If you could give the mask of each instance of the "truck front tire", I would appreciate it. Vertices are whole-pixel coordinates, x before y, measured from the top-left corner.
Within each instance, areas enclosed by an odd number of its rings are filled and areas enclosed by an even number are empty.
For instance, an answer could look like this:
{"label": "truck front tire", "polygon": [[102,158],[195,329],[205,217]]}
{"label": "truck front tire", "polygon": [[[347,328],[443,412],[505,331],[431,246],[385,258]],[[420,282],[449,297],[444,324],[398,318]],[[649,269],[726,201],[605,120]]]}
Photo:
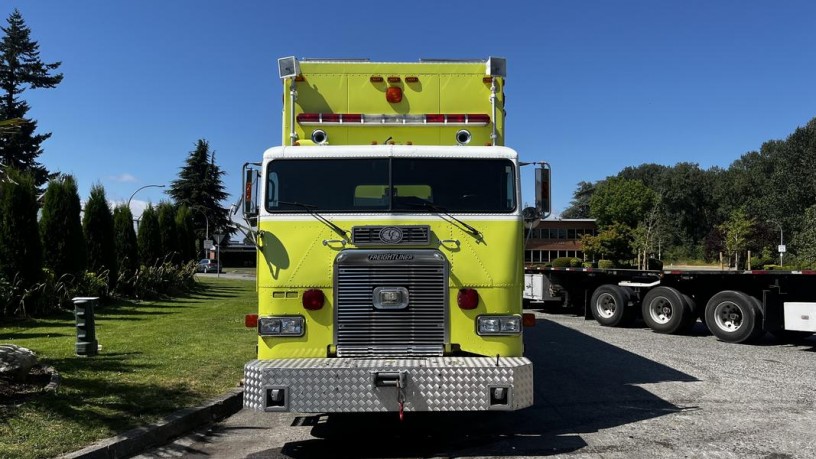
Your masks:
{"label": "truck front tire", "polygon": [[738,291],[723,291],[714,295],[708,302],[705,309],[706,324],[711,332],[722,341],[734,343],[745,343],[756,339],[764,333],[762,315],[759,301],[750,296]]}

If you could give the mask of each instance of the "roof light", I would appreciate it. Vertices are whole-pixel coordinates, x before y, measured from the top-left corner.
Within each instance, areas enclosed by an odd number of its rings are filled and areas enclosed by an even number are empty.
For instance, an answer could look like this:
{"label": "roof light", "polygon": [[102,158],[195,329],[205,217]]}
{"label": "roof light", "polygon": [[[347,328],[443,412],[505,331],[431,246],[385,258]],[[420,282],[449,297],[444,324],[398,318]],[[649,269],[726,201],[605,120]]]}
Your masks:
{"label": "roof light", "polygon": [[386,80],[390,83],[397,83],[401,81],[401,78],[398,76],[389,76]]}
{"label": "roof light", "polygon": [[386,90],[386,100],[390,103],[398,103],[402,101],[402,90],[400,87],[390,86]]}
{"label": "roof light", "polygon": [[375,83],[380,83],[384,81],[383,77],[381,76],[371,76],[370,78],[370,82]]}
{"label": "roof light", "polygon": [[415,83],[419,82],[419,78],[415,76],[407,76],[404,80],[408,83]]}

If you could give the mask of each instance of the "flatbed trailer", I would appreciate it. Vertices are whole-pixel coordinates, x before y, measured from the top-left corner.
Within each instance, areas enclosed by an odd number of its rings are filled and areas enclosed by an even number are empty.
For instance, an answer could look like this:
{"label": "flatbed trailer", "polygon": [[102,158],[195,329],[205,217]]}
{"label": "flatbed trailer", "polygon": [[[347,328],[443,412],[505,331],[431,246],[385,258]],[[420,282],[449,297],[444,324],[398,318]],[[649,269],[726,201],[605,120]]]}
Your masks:
{"label": "flatbed trailer", "polygon": [[625,326],[640,316],[648,327],[659,333],[678,334],[687,333],[699,318],[717,338],[725,342],[740,343],[750,342],[769,332],[783,339],[804,339],[816,332],[816,271],[661,270],[657,271],[620,269],[576,268],[525,268],[524,307],[533,307],[537,304],[556,303],[582,312],[586,318],[593,318],[604,326]]}

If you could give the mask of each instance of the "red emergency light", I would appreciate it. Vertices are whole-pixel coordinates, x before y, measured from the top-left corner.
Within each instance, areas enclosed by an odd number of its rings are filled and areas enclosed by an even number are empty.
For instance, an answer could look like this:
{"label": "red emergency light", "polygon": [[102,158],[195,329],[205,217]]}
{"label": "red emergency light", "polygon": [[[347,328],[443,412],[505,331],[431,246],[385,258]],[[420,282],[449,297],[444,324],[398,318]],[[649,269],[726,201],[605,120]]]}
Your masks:
{"label": "red emergency light", "polygon": [[466,310],[471,310],[476,308],[478,304],[479,298],[478,293],[476,289],[469,288],[465,288],[459,290],[457,297],[457,303],[460,308]]}

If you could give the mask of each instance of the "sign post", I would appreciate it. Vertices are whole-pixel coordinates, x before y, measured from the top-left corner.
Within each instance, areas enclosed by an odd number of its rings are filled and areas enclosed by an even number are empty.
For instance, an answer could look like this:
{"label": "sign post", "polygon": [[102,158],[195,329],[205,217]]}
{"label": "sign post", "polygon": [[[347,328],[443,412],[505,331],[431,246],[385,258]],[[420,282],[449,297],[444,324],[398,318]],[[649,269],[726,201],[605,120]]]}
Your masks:
{"label": "sign post", "polygon": [[220,244],[224,237],[224,233],[215,233],[217,234],[213,234],[213,236],[216,242],[217,262],[217,278],[220,278],[221,265],[220,258]]}

